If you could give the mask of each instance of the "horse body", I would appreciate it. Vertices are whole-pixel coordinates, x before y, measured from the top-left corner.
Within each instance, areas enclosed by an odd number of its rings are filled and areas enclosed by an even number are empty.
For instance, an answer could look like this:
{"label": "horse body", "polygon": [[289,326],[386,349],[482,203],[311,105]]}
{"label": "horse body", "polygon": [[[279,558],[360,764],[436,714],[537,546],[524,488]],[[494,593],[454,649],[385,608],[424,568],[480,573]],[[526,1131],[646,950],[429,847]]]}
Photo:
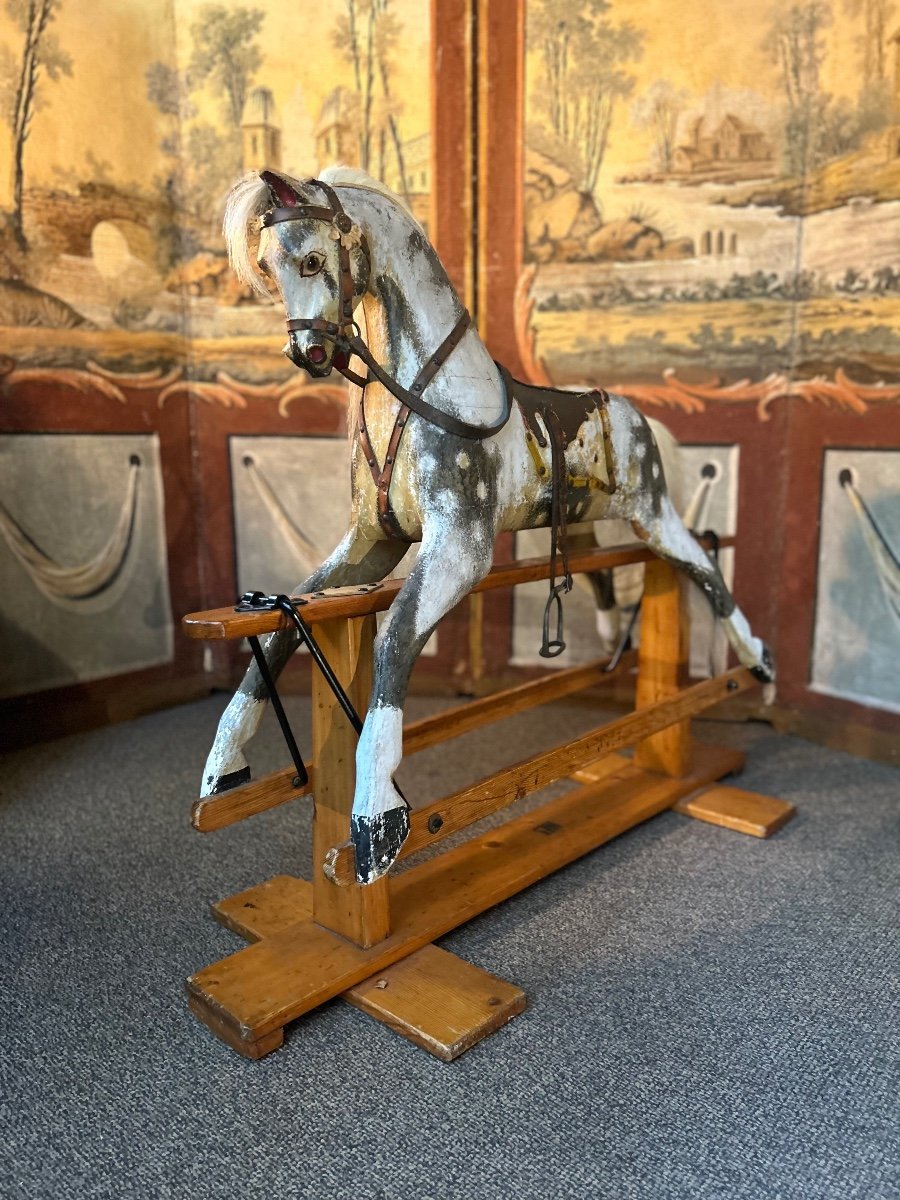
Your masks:
{"label": "horse body", "polygon": [[[296,588],[298,592],[381,580],[395,568],[412,542],[421,542],[419,555],[376,637],[373,690],[357,752],[357,776],[351,832],[357,852],[357,878],[368,883],[388,870],[408,831],[408,808],[391,781],[402,755],[402,712],[411,668],[438,621],[490,570],[496,533],[546,525],[551,521],[551,450],[537,444],[521,407],[512,403],[508,419],[496,432],[460,437],[411,412],[397,444],[395,426],[402,402],[385,386],[371,381],[365,389],[365,440],[357,420],[351,421],[352,514],[348,532],[325,562]],[[353,304],[363,304],[368,351],[390,378],[407,390],[464,311],[435,253],[418,224],[389,193],[360,172],[335,167],[322,178],[340,191],[343,209],[353,228],[336,236],[323,217],[282,221],[262,230],[258,263],[278,284],[289,320],[288,357],[315,376],[327,375],[339,359],[341,337],[321,332],[323,323],[334,331],[341,321],[341,281],[352,277]],[[648,423],[623,397],[610,395],[603,420],[597,406],[588,404],[565,450],[565,464],[572,486],[568,507],[571,520],[623,519],[658,553],[683,568],[700,584],[724,625],[741,662],[770,677],[766,648],[750,631],[714,565],[682,525],[668,497],[660,455]],[[510,401],[504,378],[471,325],[427,386],[428,405],[485,431],[497,425]],[[267,172],[235,186],[225,218],[230,255],[240,277],[262,290],[252,258],[251,223],[276,204],[318,204],[315,180],[306,184]],[[252,665],[222,718],[204,773],[202,794],[217,792],[250,779],[242,748],[255,732],[266,701],[257,666]],[[263,650],[276,676],[297,646],[293,631],[271,634]],[[389,496],[391,520],[386,529],[378,503],[377,471],[392,456]]]}

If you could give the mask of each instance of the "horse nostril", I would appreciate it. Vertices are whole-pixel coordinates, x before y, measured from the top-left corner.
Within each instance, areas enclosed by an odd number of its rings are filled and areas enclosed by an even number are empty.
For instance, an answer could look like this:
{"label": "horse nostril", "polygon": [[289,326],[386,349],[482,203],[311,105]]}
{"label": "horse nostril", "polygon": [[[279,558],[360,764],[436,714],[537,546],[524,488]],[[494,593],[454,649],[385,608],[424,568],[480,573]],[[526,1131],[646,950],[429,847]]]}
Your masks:
{"label": "horse nostril", "polygon": [[308,349],[306,355],[309,361],[315,364],[319,364],[325,361],[326,356],[326,352],[323,346],[317,344],[313,344]]}

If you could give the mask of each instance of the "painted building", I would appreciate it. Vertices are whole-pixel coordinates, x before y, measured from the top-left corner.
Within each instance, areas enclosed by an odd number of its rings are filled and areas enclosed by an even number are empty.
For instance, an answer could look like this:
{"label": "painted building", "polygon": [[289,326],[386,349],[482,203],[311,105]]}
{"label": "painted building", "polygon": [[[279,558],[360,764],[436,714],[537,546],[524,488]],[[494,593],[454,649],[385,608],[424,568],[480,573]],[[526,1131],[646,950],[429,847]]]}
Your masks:
{"label": "painted building", "polygon": [[242,160],[245,170],[267,167],[278,169],[281,165],[281,127],[272,92],[263,86],[250,90],[245,104],[241,122],[242,142]]}

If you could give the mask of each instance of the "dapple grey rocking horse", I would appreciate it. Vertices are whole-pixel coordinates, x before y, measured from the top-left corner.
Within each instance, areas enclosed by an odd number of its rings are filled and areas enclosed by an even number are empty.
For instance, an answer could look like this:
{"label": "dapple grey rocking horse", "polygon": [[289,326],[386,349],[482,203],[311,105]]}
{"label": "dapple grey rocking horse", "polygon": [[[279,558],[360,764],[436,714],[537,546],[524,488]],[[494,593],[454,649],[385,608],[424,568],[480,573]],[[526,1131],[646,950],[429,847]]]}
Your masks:
{"label": "dapple grey rocking horse", "polygon": [[[224,226],[231,262],[240,279],[265,294],[263,275],[274,281],[284,301],[290,338],[285,353],[312,376],[325,377],[335,368],[361,388],[351,431],[352,510],[349,530],[329,557],[297,587],[298,592],[379,581],[392,572],[414,541],[421,549],[376,638],[373,690],[358,745],[356,782],[351,831],[360,883],[369,883],[389,870],[409,831],[408,807],[391,779],[402,758],[402,712],[412,666],[436,624],[489,571],[498,532],[608,518],[625,519],[654,552],[683,570],[702,588],[742,663],[764,680],[774,677],[767,648],[749,629],[716,567],[682,523],[668,497],[658,449],[646,419],[623,397],[593,390],[580,395],[526,387],[493,362],[421,227],[391,192],[361,171],[337,166],[303,182],[269,171],[248,175],[229,193]],[[254,662],[223,715],[204,771],[203,796],[245,783],[250,775],[243,749],[257,729],[267,701],[264,681]],[[275,678],[299,643],[295,631],[272,633],[263,649]],[[350,369],[353,354],[367,365],[365,377]],[[365,316],[365,341],[353,317],[360,305]]]}

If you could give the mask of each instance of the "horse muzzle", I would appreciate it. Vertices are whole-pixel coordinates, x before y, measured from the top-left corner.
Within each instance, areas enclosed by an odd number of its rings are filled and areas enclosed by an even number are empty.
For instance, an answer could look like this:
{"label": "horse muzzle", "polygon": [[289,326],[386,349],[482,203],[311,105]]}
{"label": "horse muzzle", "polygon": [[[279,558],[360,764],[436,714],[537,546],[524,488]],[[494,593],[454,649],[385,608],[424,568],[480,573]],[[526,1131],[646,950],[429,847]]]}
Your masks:
{"label": "horse muzzle", "polygon": [[284,348],[283,352],[297,367],[305,370],[312,376],[319,378],[328,376],[332,369],[333,344],[313,333],[300,334],[296,331],[290,331],[289,339]]}

